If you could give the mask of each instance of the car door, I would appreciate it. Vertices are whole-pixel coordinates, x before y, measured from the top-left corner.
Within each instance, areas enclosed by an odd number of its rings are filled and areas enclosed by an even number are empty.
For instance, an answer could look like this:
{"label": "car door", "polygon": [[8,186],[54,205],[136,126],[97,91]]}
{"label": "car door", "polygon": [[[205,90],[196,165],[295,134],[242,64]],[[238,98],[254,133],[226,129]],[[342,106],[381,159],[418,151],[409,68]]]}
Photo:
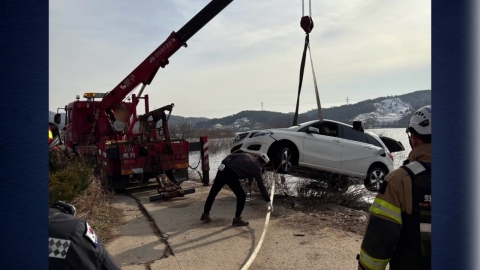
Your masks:
{"label": "car door", "polygon": [[322,124],[316,123],[309,127],[319,128],[319,132],[309,132],[306,130],[304,141],[303,153],[304,157],[303,161],[307,167],[325,169],[331,171],[335,171],[340,169],[342,158],[342,141],[338,136],[338,124],[330,122],[324,121]]}
{"label": "car door", "polygon": [[343,140],[343,146],[341,167],[342,171],[365,174],[379,152],[382,148],[368,143],[366,134],[351,127],[345,125],[341,125],[341,136]]}

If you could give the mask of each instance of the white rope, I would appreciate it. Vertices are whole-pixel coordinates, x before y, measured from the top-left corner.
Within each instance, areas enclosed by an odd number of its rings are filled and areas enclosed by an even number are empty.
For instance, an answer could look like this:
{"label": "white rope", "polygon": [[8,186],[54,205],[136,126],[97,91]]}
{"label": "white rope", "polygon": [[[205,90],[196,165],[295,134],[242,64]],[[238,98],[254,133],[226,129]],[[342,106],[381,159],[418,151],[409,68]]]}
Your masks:
{"label": "white rope", "polygon": [[[261,237],[254,251],[247,262],[246,263],[241,269],[242,270],[247,270],[250,266],[258,254],[259,251],[262,245],[264,238],[266,234],[269,222],[271,212],[271,208],[267,213],[263,232],[262,233]],[[272,203],[272,207],[273,205],[273,201],[275,186],[275,179],[273,179],[272,184],[270,196],[270,200]]]}

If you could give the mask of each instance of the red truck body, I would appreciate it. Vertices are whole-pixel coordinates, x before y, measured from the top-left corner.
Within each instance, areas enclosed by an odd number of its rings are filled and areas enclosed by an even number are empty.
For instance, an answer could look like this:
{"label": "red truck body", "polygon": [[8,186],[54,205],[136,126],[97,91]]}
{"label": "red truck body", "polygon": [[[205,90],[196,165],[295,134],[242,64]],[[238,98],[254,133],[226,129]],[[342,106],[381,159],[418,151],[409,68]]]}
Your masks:
{"label": "red truck body", "polygon": [[[151,178],[163,174],[175,182],[188,179],[189,153],[189,143],[183,140],[171,141],[168,126],[168,118],[173,108],[173,104],[162,107],[153,111],[149,111],[148,95],[141,97],[145,86],[150,84],[160,68],[164,68],[169,62],[169,58],[183,46],[187,46],[186,42],[190,38],[228,5],[234,0],[213,0],[177,32],[172,32],[170,36],[159,46],[138,66],[110,91],[104,94],[98,93],[85,93],[83,101],[77,95],[77,100],[68,104],[65,108],[66,113],[64,138],[66,149],[94,157],[98,171],[115,190],[124,190],[130,180],[137,180],[142,183]],[[145,100],[145,114],[138,115],[136,109],[140,99]],[[130,94],[140,85],[143,85],[138,96]],[[125,100],[131,95],[131,102]],[[161,121],[160,127],[156,124]]]}
{"label": "red truck body", "polygon": [[[94,108],[100,105],[101,100],[88,99],[86,100],[78,100],[67,105],[66,110],[64,138],[66,148],[70,151],[88,156],[94,156],[98,170],[105,179],[109,179],[113,189],[122,190],[126,188],[129,182],[143,182],[161,173],[166,173],[171,179],[177,183],[188,179],[189,155],[189,142],[184,140],[171,140],[168,131],[168,121],[160,127],[142,132],[133,128],[135,123],[141,123],[134,110],[130,115],[129,120],[125,124],[125,131],[116,131],[114,135],[101,136],[97,137],[91,135],[92,127],[94,120]],[[126,101],[123,105],[135,110],[134,103]],[[94,134],[99,134],[98,128],[94,128]],[[148,94],[144,98],[148,101]],[[163,126],[167,126],[166,131]]]}

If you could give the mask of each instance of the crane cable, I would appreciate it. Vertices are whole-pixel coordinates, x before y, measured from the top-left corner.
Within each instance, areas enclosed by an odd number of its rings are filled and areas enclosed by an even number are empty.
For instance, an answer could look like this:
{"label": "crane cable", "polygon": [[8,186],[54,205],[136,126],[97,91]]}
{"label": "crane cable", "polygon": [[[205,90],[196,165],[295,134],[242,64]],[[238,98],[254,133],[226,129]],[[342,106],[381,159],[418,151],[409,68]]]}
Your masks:
{"label": "crane cable", "polygon": [[293,126],[297,125],[300,95],[303,81],[304,70],[305,66],[306,54],[308,48],[310,57],[313,76],[315,91],[317,104],[318,114],[320,122],[323,122],[323,113],[322,113],[316,78],[314,70],[309,39],[309,34],[313,28],[314,24],[311,15],[312,15],[311,8],[311,0],[309,0],[309,15],[305,16],[304,11],[304,0],[302,0],[302,16],[301,20],[300,25],[306,34],[300,70],[300,74],[298,92],[297,99],[296,108],[293,121]]}

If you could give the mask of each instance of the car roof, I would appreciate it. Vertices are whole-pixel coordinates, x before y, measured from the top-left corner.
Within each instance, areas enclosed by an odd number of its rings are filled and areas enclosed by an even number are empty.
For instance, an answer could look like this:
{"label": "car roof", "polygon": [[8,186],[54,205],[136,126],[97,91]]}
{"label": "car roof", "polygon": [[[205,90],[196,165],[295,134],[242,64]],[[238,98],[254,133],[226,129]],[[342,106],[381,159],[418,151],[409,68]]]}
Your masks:
{"label": "car roof", "polygon": [[[299,124],[295,126],[290,127],[290,128],[297,127],[301,127],[309,125],[320,121],[318,120],[313,120],[305,122]],[[323,121],[327,121],[333,123],[344,125],[349,127],[353,127],[354,126],[345,123],[329,119],[323,119]]]}

